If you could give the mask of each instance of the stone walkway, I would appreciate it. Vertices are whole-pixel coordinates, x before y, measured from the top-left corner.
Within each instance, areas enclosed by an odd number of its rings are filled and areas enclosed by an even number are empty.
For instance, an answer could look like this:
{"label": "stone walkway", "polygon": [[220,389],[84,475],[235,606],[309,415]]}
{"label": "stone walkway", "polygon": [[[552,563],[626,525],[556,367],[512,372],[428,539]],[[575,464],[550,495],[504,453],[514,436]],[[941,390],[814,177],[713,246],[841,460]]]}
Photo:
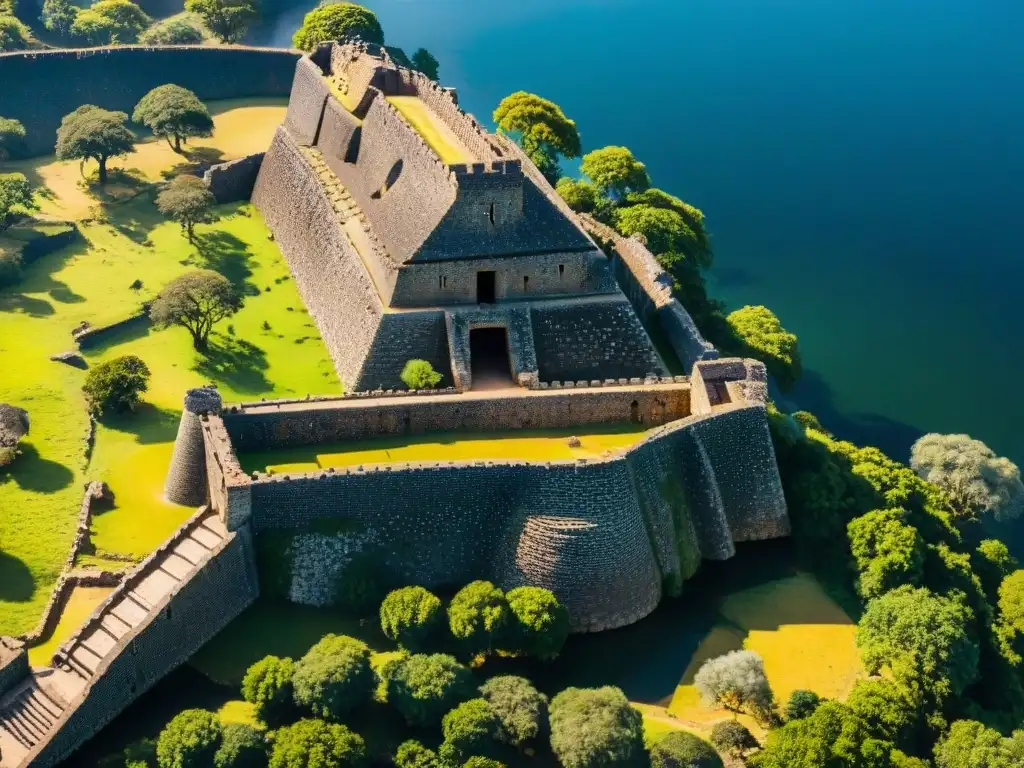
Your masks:
{"label": "stone walkway", "polygon": [[25,758],[36,745],[48,739],[63,716],[81,703],[95,675],[123,650],[122,641],[143,624],[169,594],[175,591],[195,573],[228,534],[214,511],[206,511],[181,528],[153,555],[137,567],[84,624],[76,634],[61,646],[53,656],[53,668],[36,668],[27,680],[0,700],[0,768],[26,765]]}

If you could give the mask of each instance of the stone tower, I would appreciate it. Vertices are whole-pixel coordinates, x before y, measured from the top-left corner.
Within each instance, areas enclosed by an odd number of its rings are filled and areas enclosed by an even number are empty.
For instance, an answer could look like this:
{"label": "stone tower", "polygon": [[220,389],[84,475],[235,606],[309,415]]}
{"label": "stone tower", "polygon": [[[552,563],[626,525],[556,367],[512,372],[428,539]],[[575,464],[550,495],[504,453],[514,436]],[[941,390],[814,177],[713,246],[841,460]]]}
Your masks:
{"label": "stone tower", "polygon": [[170,502],[195,507],[202,505],[207,500],[205,454],[201,423],[202,415],[219,412],[222,406],[222,398],[213,386],[190,389],[184,398],[184,408],[178,430],[165,487],[165,496]]}

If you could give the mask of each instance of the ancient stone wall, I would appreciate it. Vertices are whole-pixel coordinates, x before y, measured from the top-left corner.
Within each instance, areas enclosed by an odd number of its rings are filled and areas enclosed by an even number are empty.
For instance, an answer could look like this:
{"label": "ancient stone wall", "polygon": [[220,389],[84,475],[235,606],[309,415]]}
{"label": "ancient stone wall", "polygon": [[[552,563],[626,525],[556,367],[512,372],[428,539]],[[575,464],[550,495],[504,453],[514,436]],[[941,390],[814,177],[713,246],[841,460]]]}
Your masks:
{"label": "ancient stone wall", "polygon": [[0,640],[0,698],[29,675],[30,670],[28,660],[27,651],[23,642],[12,637],[2,636]]}
{"label": "ancient stone wall", "polygon": [[617,300],[603,299],[545,303],[531,306],[533,332],[540,377],[542,381],[642,377],[652,373],[659,376],[667,374],[667,370],[657,354],[645,330],[625,297]]}
{"label": "ancient stone wall", "polygon": [[125,650],[100,664],[89,686],[65,711],[51,740],[39,747],[30,757],[32,765],[41,768],[55,765],[81,744],[96,734],[133,701],[169,672],[186,661],[255,599],[259,590],[251,535],[248,530],[240,530],[228,536],[201,570],[151,610],[143,623],[119,642]]}
{"label": "ancient stone wall", "polygon": [[317,146],[328,165],[337,176],[344,168],[343,164],[355,158],[355,152],[358,147],[358,138],[353,146],[353,138],[361,134],[361,127],[358,120],[335,99],[327,99],[317,141]]}
{"label": "ancient stone wall", "polygon": [[262,152],[213,166],[206,171],[203,178],[205,184],[219,204],[250,200],[251,196],[265,153]]}
{"label": "ancient stone wall", "polygon": [[88,349],[96,346],[123,332],[133,329],[142,329],[148,327],[150,323],[148,306],[144,306],[134,314],[122,320],[117,321],[104,326],[86,327],[81,330],[72,330],[72,337],[79,349]]}
{"label": "ancient stone wall", "polygon": [[455,386],[463,391],[472,388],[471,334],[474,329],[493,328],[502,328],[506,330],[510,368],[514,381],[523,386],[533,386],[537,381],[537,362],[528,305],[501,306],[483,306],[447,311],[446,318],[448,327],[449,347]]}
{"label": "ancient stone wall", "polygon": [[689,370],[697,361],[718,358],[718,351],[704,339],[689,314],[672,294],[673,281],[646,247],[636,238],[625,238],[610,228],[587,215],[580,215],[580,219],[591,233],[611,255],[615,277],[637,313],[648,324],[658,324],[685,369]]}
{"label": "ancient stone wall", "polygon": [[27,144],[30,154],[52,154],[56,132],[62,117],[83,104],[90,104],[131,114],[138,101],[152,88],[167,83],[173,73],[173,82],[193,91],[203,100],[256,97],[283,97],[288,94],[299,52],[268,48],[187,46],[170,47],[117,46],[110,48],[21,52],[0,54],[0,82],[18,85],[5,91],[2,108],[3,116],[20,120],[28,129]]}
{"label": "ancient stone wall", "polygon": [[294,79],[291,89],[285,123],[290,133],[297,143],[308,147],[316,142],[325,106],[330,96],[330,91],[319,68],[310,58],[302,57],[295,66]]}
{"label": "ancient stone wall", "polygon": [[286,129],[280,128],[263,162],[253,195],[253,202],[265,219],[288,262],[305,305],[315,320],[341,379],[347,389],[353,389],[360,378],[362,365],[380,325],[383,308],[372,283],[358,255],[343,231],[319,181]]}
{"label": "ancient stone wall", "polygon": [[417,311],[412,312],[384,314],[358,377],[353,384],[354,389],[361,390],[406,388],[399,375],[409,359],[426,359],[442,377],[439,387],[451,386],[453,379],[445,316],[443,311]]}

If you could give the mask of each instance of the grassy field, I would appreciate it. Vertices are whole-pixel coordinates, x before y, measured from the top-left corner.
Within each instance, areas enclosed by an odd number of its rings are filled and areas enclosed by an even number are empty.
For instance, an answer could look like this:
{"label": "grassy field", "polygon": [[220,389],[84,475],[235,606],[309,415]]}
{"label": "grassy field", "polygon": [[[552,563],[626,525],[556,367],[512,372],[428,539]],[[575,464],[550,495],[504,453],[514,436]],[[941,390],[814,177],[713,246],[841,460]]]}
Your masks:
{"label": "grassy field", "polygon": [[[632,446],[642,439],[647,430],[632,423],[545,430],[516,430],[488,433],[446,432],[414,436],[393,436],[279,450],[241,454],[238,459],[247,473],[256,470],[278,474],[302,472],[350,466],[407,462],[486,460],[518,460],[549,461],[594,458]],[[570,447],[567,441],[570,436],[579,437],[580,447]]]}
{"label": "grassy field", "polygon": [[431,111],[421,99],[415,96],[388,96],[387,99],[440,157],[445,164],[471,164],[477,160],[468,149],[445,123]]}
{"label": "grassy field", "polygon": [[[106,480],[115,494],[115,507],[94,517],[92,541],[98,551],[83,559],[83,564],[105,564],[104,555],[142,557],[165,538],[191,511],[162,501],[162,485],[185,388],[215,382],[227,400],[340,392],[340,385],[315,326],[303,308],[285,264],[258,214],[247,205],[222,206],[218,223],[199,227],[196,245],[189,244],[177,226],[164,220],[154,207],[155,182],[203,159],[230,159],[266,147],[285,110],[281,102],[214,104],[216,134],[189,147],[190,159],[174,154],[163,141],[142,141],[133,154],[111,165],[139,170],[117,175],[101,194],[81,181],[78,164],[43,158],[11,165],[46,187],[41,192],[42,216],[77,220],[85,240],[29,265],[22,282],[0,293],[0,399],[27,409],[33,425],[23,453],[0,484],[0,633],[21,633],[35,625],[70,545],[84,481]],[[208,355],[196,354],[184,329],[136,328],[85,352],[89,364],[131,353],[143,357],[153,373],[149,392],[137,414],[101,420],[91,463],[85,467],[84,450],[88,421],[81,389],[86,372],[47,360],[50,355],[75,348],[69,332],[83,320],[98,326],[132,315],[171,278],[198,267],[215,269],[229,278],[246,297],[243,310],[218,326]],[[129,288],[138,278],[142,289]]]}
{"label": "grassy field", "polygon": [[29,650],[29,662],[34,666],[45,666],[49,664],[53,654],[62,643],[71,636],[100,603],[112,592],[112,588],[104,587],[83,587],[79,586],[72,591],[62,609],[60,620],[51,635]]}

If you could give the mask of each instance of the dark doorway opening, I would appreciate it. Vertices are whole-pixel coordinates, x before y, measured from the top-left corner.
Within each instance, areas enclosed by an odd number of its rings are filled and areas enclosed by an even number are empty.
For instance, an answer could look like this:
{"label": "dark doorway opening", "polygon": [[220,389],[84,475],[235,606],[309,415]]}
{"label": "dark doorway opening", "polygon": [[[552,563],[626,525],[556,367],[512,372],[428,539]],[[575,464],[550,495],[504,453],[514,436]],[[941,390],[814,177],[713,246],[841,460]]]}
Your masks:
{"label": "dark doorway opening", "polygon": [[470,330],[471,375],[472,379],[471,388],[475,390],[486,389],[501,389],[514,386],[508,347],[507,330],[503,328],[480,328]]}
{"label": "dark doorway opening", "polygon": [[494,303],[496,299],[496,273],[493,271],[479,271],[477,274],[477,302],[483,304],[487,304]]}

